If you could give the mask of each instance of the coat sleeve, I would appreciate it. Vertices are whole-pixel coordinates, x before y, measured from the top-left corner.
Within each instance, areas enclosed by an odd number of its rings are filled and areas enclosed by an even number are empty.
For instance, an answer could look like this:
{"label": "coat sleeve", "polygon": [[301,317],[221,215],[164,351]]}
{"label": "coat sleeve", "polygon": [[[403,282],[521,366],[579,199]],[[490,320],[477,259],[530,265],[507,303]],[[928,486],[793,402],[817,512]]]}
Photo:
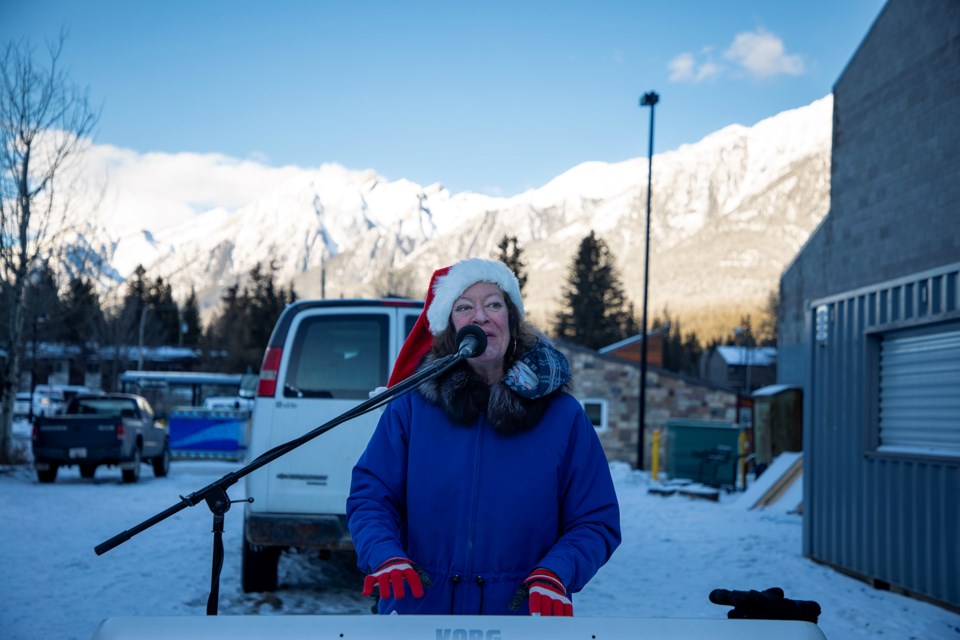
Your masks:
{"label": "coat sleeve", "polygon": [[410,404],[408,396],[390,403],[382,416],[372,437],[352,472],[350,493],[346,503],[347,524],[358,556],[358,566],[368,574],[389,558],[406,556],[402,527],[405,519],[406,503],[407,451],[409,431]]}
{"label": "coat sleeve", "polygon": [[607,459],[595,430],[577,401],[572,399],[574,416],[567,450],[560,469],[560,537],[539,565],[552,571],[563,581],[570,593],[580,591],[610,557],[621,542],[620,510]]}

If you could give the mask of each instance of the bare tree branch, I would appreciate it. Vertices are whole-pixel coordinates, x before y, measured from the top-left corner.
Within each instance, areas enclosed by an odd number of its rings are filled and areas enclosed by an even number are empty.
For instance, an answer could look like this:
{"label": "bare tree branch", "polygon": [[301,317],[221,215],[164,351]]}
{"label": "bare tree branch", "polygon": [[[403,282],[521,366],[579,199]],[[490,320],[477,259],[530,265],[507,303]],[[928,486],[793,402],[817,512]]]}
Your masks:
{"label": "bare tree branch", "polygon": [[62,185],[72,163],[81,157],[100,115],[91,109],[87,91],[74,85],[59,65],[67,32],[61,31],[57,40],[48,46],[49,63],[45,66],[36,63],[34,50],[25,39],[7,44],[0,58],[0,290],[6,302],[0,312],[3,322],[2,345],[8,356],[4,364],[2,397],[3,417],[0,427],[0,462],[8,462],[11,451],[11,425],[13,401],[20,376],[21,345],[24,332],[25,288],[28,276],[38,263],[59,255],[58,244],[65,224],[69,202]]}

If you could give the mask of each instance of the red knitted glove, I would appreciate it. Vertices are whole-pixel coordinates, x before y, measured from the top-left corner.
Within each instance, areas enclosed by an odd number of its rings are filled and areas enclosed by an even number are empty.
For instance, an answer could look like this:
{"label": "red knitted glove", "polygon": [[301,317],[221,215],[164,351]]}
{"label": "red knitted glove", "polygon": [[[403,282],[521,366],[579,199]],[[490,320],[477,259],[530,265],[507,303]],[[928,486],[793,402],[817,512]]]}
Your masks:
{"label": "red knitted glove", "polygon": [[423,584],[414,564],[407,558],[398,557],[389,559],[377,567],[373,573],[365,577],[362,595],[367,596],[373,595],[374,586],[379,585],[379,598],[384,599],[391,597],[391,588],[394,597],[398,599],[404,598],[406,594],[404,584],[404,580],[408,583],[413,597],[420,598],[424,595]]}
{"label": "red knitted glove", "polygon": [[566,596],[566,591],[564,585],[554,573],[546,569],[536,568],[523,583],[523,587],[529,592],[529,610],[531,615],[552,616],[573,616],[572,602]]}

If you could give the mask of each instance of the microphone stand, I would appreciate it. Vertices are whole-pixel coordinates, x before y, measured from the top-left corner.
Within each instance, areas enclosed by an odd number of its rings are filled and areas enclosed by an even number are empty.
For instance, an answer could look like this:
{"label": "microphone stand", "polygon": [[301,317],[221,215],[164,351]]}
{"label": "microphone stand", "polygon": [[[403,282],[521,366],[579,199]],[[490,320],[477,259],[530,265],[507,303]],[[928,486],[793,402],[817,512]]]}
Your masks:
{"label": "microphone stand", "polygon": [[204,500],[213,515],[213,552],[211,576],[211,587],[206,610],[207,615],[218,615],[219,586],[224,554],[222,538],[225,514],[233,502],[253,502],[253,498],[231,502],[226,490],[244,477],[339,425],[382,406],[394,398],[406,393],[419,383],[439,376],[466,359],[473,356],[473,348],[461,347],[459,352],[437,360],[420,371],[333,419],[296,438],[267,451],[245,466],[186,496],[181,496],[179,502],[131,528],[120,533],[96,546],[94,550],[97,555],[102,555],[145,530],[188,507],[192,507]]}

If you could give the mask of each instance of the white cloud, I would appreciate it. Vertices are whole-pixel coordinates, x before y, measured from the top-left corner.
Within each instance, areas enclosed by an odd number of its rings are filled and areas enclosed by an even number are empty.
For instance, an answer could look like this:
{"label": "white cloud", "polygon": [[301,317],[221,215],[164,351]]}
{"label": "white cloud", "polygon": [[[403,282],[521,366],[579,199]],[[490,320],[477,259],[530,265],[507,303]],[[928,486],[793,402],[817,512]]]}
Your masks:
{"label": "white cloud", "polygon": [[799,55],[786,53],[783,41],[775,35],[762,29],[755,31],[738,33],[722,56],[734,66],[723,64],[714,60],[712,47],[704,47],[699,53],[683,52],[674,57],[668,64],[670,82],[697,83],[729,73],[734,69],[742,69],[755,78],[768,78],[780,75],[798,75],[803,73],[805,69],[803,58]]}
{"label": "white cloud", "polygon": [[669,75],[669,80],[673,82],[686,82],[697,83],[720,74],[723,70],[722,66],[713,61],[710,48],[704,48],[699,57],[692,53],[684,52],[676,56],[668,63]]}
{"label": "white cloud", "polygon": [[692,53],[684,52],[672,59],[668,64],[668,68],[670,72],[669,80],[675,82],[693,81],[696,62]]}
{"label": "white cloud", "polygon": [[176,153],[141,153],[108,145],[94,145],[86,157],[88,174],[107,186],[105,196],[100,205],[99,218],[113,234],[120,235],[146,228],[156,231],[185,222],[197,214],[214,209],[234,210],[245,205],[305,170],[297,167],[270,167],[253,160],[242,160],[218,154]]}
{"label": "white cloud", "polygon": [[762,29],[752,32],[741,32],[736,35],[732,44],[725,52],[724,57],[745,69],[752,75],[758,78],[768,78],[783,74],[790,75],[798,75],[804,73],[804,63],[801,55],[788,55],[785,51],[784,43],[779,37]]}

